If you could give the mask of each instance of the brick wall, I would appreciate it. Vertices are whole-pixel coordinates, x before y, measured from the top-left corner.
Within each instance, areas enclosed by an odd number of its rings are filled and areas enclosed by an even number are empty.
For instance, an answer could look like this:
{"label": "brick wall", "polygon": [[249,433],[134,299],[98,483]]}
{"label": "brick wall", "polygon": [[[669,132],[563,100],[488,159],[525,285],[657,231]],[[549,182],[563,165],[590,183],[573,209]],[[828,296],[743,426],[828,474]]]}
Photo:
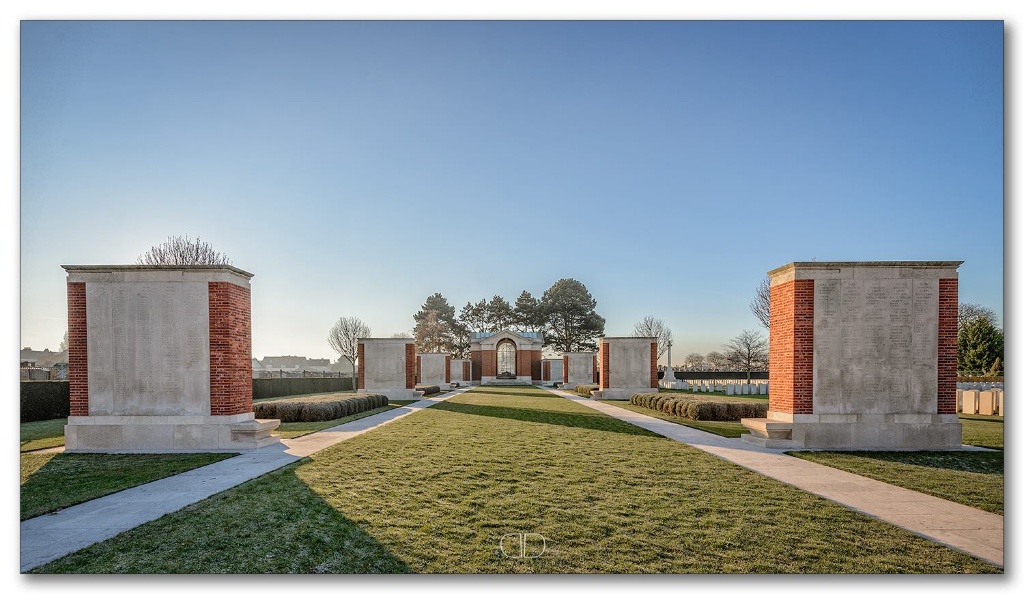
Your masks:
{"label": "brick wall", "polygon": [[422,367],[422,360],[420,356],[417,356],[416,359],[415,378],[414,383],[421,383],[422,371],[421,373]]}
{"label": "brick wall", "polygon": [[813,341],[814,281],[810,279],[800,279],[771,287],[770,301],[769,375],[771,379],[771,389],[769,393],[769,411],[797,414],[813,414]]}
{"label": "brick wall", "polygon": [[466,381],[466,378],[470,378],[471,374],[471,370],[472,370],[470,361],[462,361],[462,368],[463,370],[462,375],[463,381]]}
{"label": "brick wall", "polygon": [[537,381],[541,381],[542,352],[538,350],[532,350],[534,351],[529,351],[531,359],[531,379]]}
{"label": "brick wall", "polygon": [[516,356],[516,376],[531,376],[531,352],[517,349]]}
{"label": "brick wall", "polygon": [[654,388],[658,388],[658,353],[657,342],[655,341],[651,343],[651,382],[650,387]]}
{"label": "brick wall", "polygon": [[405,345],[406,389],[414,389],[417,376],[417,368],[419,359],[416,354],[416,348],[414,343],[409,343]]}
{"label": "brick wall", "polygon": [[569,372],[568,367],[568,356],[563,354],[563,362],[562,366],[563,374],[563,383],[568,383],[568,376]]}
{"label": "brick wall", "polygon": [[599,385],[601,389],[609,388],[610,376],[609,353],[609,344],[602,342],[599,348],[600,363],[599,374]]}
{"label": "brick wall", "polygon": [[365,346],[362,342],[357,345],[357,361],[358,365],[357,380],[357,389],[365,389]]}
{"label": "brick wall", "polygon": [[226,282],[209,282],[210,379],[210,399],[211,415],[231,415],[252,412],[251,323],[251,300],[249,288]]}
{"label": "brick wall", "polygon": [[481,350],[481,372],[483,376],[497,376],[497,367],[496,350]]}
{"label": "brick wall", "polygon": [[86,290],[84,282],[68,282],[67,287],[69,368],[68,373],[70,393],[70,415],[75,416],[88,416],[89,412],[88,401],[88,353],[86,303]]}
{"label": "brick wall", "polygon": [[483,361],[482,351],[471,351],[470,355],[472,364],[472,381],[481,381],[482,373],[482,359]]}
{"label": "brick wall", "polygon": [[444,383],[451,383],[451,356],[445,356],[445,368]]}
{"label": "brick wall", "polygon": [[956,389],[958,348],[957,339],[958,293],[958,278],[939,279],[938,359],[937,414],[956,414]]}

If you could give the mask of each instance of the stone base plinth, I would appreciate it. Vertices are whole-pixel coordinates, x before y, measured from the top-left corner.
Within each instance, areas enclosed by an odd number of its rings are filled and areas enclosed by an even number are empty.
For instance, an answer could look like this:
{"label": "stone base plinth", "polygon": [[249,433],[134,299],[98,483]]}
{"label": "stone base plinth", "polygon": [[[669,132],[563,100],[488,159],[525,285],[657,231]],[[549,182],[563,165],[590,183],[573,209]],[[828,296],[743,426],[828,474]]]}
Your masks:
{"label": "stone base plinth", "polygon": [[[742,424],[753,432],[751,436],[781,441],[785,436],[778,434],[773,435],[769,429],[788,429],[792,447],[808,449],[837,450],[956,450],[962,448],[962,427],[956,414],[789,414],[769,411],[767,419],[742,419]],[[747,439],[746,435],[743,440],[753,443],[760,440]],[[764,443],[765,447],[783,447]],[[763,427],[764,431],[756,431]]]}
{"label": "stone base plinth", "polygon": [[386,396],[390,400],[417,400],[422,399],[424,392],[412,389],[394,389],[390,388],[380,389],[368,389],[359,389],[357,393],[372,394],[377,394]]}
{"label": "stone base plinth", "polygon": [[595,400],[630,400],[633,394],[648,393],[654,393],[658,392],[658,388],[646,388],[607,388],[600,390],[593,391],[592,398]]}
{"label": "stone base plinth", "polygon": [[65,452],[116,453],[239,452],[259,448],[280,441],[270,433],[281,423],[277,420],[256,420],[252,412],[235,415],[215,416],[70,416],[65,431]]}
{"label": "stone base plinth", "polygon": [[532,376],[521,376],[516,377],[515,379],[509,378],[498,378],[494,376],[484,376],[481,378],[480,385],[518,386],[529,385],[533,385],[534,383]]}

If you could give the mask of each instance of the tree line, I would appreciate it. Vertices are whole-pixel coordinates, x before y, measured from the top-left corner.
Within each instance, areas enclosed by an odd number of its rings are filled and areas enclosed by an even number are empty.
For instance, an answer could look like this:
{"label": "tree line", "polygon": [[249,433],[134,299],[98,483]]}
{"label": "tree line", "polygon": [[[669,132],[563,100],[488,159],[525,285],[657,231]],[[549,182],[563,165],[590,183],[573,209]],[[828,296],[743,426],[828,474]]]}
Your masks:
{"label": "tree line", "polygon": [[469,355],[470,339],[473,333],[492,333],[506,330],[516,332],[535,332],[542,336],[546,345],[559,352],[575,352],[597,349],[597,338],[604,334],[605,319],[596,312],[597,303],[584,284],[574,279],[559,279],[538,298],[524,289],[512,304],[499,294],[476,302],[467,302],[459,311],[439,292],[428,296],[418,312],[413,314],[413,337],[419,352],[447,352],[458,358],[465,358]]}

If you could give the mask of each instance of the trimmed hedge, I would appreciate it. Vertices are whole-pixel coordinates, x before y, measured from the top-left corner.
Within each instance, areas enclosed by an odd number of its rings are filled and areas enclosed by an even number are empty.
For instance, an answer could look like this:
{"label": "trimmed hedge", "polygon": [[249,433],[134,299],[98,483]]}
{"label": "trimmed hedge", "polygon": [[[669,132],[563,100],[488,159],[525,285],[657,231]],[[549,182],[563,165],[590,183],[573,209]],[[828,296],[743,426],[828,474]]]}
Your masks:
{"label": "trimmed hedge", "polygon": [[591,397],[591,391],[599,389],[599,385],[578,385],[574,388],[574,392],[582,396]]}
{"label": "trimmed hedge", "polygon": [[319,396],[267,402],[255,402],[253,406],[256,419],[280,419],[281,423],[298,422],[309,422],[333,420],[388,405],[388,397],[377,394],[363,394],[356,396]]}
{"label": "trimmed hedge", "polygon": [[436,385],[426,386],[419,389],[423,391],[423,397],[431,394],[440,393],[440,387]]}
{"label": "trimmed hedge", "polygon": [[68,381],[62,380],[60,381],[32,381],[20,382],[20,423],[65,418],[70,415],[70,390]]}
{"label": "trimmed hedge", "polygon": [[630,400],[631,404],[647,408],[672,415],[693,420],[704,421],[737,421],[744,418],[767,418],[768,403],[718,402],[664,393],[645,393],[633,395]]}

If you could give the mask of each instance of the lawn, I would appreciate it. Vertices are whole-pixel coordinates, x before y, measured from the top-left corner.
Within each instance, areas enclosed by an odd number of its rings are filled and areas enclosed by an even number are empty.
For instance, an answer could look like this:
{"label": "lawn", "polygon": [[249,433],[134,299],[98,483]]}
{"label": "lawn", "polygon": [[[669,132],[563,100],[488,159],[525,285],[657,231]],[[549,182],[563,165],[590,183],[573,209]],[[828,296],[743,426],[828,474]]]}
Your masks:
{"label": "lawn", "polygon": [[[922,573],[1001,572],[997,567],[681,444],[534,388],[478,388],[317,453],[307,460],[254,480],[36,569],[48,573],[717,573]],[[528,535],[527,558],[519,558],[516,541],[523,532]]]}
{"label": "lawn", "polygon": [[25,452],[62,446],[64,445],[64,428],[67,423],[67,418],[20,423],[20,451]]}
{"label": "lawn", "polygon": [[21,457],[20,496],[20,508],[21,520],[52,512],[93,499],[222,460],[237,455],[230,453],[209,454],[87,454],[44,453],[22,453]]}
{"label": "lawn", "polygon": [[972,415],[958,414],[962,424],[964,444],[979,446],[996,449],[1004,449],[1004,428],[1003,417],[993,416]]}

